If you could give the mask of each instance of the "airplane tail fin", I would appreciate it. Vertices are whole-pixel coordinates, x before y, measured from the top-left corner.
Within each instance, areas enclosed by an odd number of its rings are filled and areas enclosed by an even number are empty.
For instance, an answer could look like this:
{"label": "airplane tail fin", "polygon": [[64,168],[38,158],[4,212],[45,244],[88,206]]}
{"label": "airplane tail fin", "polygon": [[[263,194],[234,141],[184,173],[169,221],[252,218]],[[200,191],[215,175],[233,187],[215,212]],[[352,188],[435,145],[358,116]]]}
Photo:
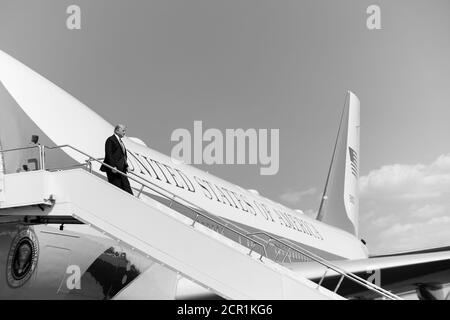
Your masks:
{"label": "airplane tail fin", "polygon": [[360,138],[360,101],[356,95],[348,91],[346,97],[332,158],[324,190],[317,217],[318,220],[349,232],[358,237],[359,227],[359,197],[358,193],[359,167],[360,160],[359,156]]}

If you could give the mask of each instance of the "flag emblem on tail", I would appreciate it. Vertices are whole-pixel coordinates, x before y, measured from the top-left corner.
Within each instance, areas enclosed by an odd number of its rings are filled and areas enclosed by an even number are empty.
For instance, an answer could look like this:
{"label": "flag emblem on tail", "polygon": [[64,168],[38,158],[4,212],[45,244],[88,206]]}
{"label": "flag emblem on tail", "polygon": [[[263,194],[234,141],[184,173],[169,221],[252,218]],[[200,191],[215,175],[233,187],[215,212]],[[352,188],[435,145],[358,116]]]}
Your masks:
{"label": "flag emblem on tail", "polygon": [[349,152],[351,164],[351,170],[353,175],[358,179],[358,156],[356,152],[350,146],[349,148]]}

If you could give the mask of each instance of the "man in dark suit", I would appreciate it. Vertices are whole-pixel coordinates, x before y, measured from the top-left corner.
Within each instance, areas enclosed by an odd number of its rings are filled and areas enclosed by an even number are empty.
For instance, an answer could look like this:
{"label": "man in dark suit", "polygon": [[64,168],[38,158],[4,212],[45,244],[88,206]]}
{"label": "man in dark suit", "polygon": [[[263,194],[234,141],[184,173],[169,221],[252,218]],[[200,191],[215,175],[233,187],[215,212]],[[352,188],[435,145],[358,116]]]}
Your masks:
{"label": "man in dark suit", "polygon": [[105,156],[104,163],[114,168],[112,170],[106,166],[102,165],[100,169],[102,172],[106,172],[108,181],[116,186],[133,195],[128,178],[117,171],[119,171],[126,174],[128,169],[127,156],[125,145],[123,144],[122,139],[125,136],[126,128],[124,125],[119,124],[115,127],[113,136],[108,137],[105,143]]}

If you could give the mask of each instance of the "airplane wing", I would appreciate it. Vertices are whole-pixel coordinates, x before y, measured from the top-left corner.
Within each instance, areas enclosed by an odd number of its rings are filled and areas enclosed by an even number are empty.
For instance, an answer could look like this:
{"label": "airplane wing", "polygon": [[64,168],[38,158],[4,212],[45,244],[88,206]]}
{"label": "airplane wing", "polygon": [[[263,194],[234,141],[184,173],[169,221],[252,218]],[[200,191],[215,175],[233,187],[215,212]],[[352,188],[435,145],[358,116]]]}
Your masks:
{"label": "airplane wing", "polygon": [[[333,261],[334,265],[354,274],[406,299],[437,300],[450,300],[450,247],[443,247],[418,251],[376,256],[365,259]],[[341,276],[329,269],[325,275],[326,267],[315,262],[291,263],[285,266],[318,283],[325,274],[322,285],[330,289],[335,290]],[[370,299],[375,298],[369,290],[365,291],[359,286],[355,286],[351,281],[344,279],[337,292],[347,298],[360,299]]]}

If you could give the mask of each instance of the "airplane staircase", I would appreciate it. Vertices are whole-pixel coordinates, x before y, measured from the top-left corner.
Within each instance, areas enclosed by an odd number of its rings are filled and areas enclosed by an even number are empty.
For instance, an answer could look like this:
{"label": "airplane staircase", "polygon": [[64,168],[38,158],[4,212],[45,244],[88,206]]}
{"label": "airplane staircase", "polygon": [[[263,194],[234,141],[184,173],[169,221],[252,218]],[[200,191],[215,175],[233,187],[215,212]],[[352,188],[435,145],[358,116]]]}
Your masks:
{"label": "airplane staircase", "polygon": [[[66,170],[50,171],[45,170],[44,146],[38,146],[42,156],[40,160],[41,170],[7,174],[3,176],[4,183],[3,198],[0,204],[0,216],[37,216],[56,221],[81,222],[89,225],[116,241],[175,271],[226,299],[345,299],[336,293],[267,258],[265,245],[250,235],[243,233],[239,235],[254,245],[250,249],[196,222],[202,212],[198,211],[196,219],[192,219],[148,197],[144,200],[138,198],[144,188],[151,188],[150,181],[143,182],[129,176],[130,179],[142,184],[138,197],[128,194],[87,170],[80,168]],[[338,269],[319,257],[311,255],[313,259],[342,275],[340,283],[345,277],[358,283],[388,299],[397,299],[398,297],[362,279]],[[92,169],[90,161],[99,161],[73,147],[67,145],[58,147],[68,147],[87,156],[88,169]],[[220,221],[214,221],[226,228]],[[301,250],[293,247],[292,250]],[[311,253],[301,252],[307,255]]]}

